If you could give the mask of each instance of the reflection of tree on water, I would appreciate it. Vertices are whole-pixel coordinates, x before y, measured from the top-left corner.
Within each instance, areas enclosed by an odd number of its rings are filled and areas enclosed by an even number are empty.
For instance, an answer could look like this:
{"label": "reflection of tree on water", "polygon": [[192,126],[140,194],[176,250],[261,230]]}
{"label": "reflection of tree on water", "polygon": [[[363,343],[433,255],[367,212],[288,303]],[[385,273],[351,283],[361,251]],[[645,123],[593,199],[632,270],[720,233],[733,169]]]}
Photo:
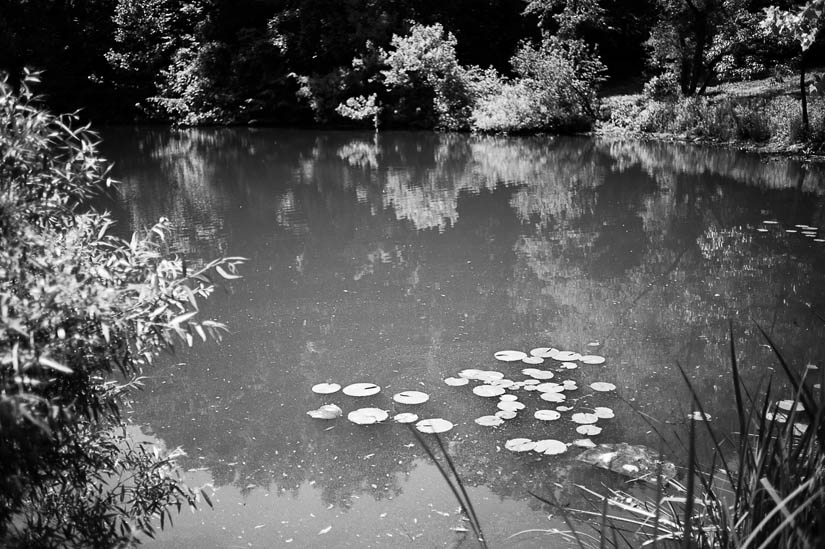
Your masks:
{"label": "reflection of tree on water", "polygon": [[[133,222],[171,214],[202,228],[177,244],[193,256],[212,257],[217,246],[252,258],[251,270],[216,307],[235,332],[223,347],[186,355],[190,365],[163,371],[173,377],[142,395],[135,415],[171,445],[183,444],[191,454],[189,465],[209,467],[218,484],[265,486],[279,493],[293,493],[309,482],[323,490],[324,500],[346,508],[357,494],[393,497],[422,454],[401,426],[357,427],[342,421],[321,425],[304,414],[324,403],[307,389],[321,380],[370,381],[384,386],[382,407],[394,391],[425,388],[432,397],[421,413],[447,417],[461,424],[448,438],[468,483],[491,485],[498,494],[525,497],[525,489],[556,481],[568,486],[578,473],[568,457],[538,462],[496,451],[506,434],[528,435],[529,420],[495,432],[474,427],[471,419],[490,413],[490,403],[441,384],[441,378],[468,367],[500,367],[489,358],[499,346],[522,348],[550,344],[584,351],[593,340],[610,360],[604,368],[581,368],[574,373],[582,387],[594,381],[615,381],[626,398],[656,419],[682,419],[685,391],[672,364],[677,358],[695,374],[712,415],[724,414],[728,404],[725,322],[732,316],[743,324],[751,317],[773,328],[774,339],[803,364],[822,354],[822,330],[794,328],[794,319],[807,328],[796,302],[825,303],[817,277],[823,258],[810,252],[811,243],[752,230],[767,215],[795,203],[795,215],[811,219],[823,208],[807,180],[781,179],[781,173],[799,174],[793,162],[766,165],[732,153],[641,143],[532,138],[519,139],[431,134],[326,134],[303,132],[204,131],[146,134],[142,161],[119,160],[119,177],[131,183]],[[617,418],[605,434],[613,440],[651,444],[648,425],[617,401]],[[750,329],[739,331],[740,362],[754,380],[773,363]],[[363,404],[336,396],[347,412]],[[552,437],[558,426],[542,426],[534,434]]]}

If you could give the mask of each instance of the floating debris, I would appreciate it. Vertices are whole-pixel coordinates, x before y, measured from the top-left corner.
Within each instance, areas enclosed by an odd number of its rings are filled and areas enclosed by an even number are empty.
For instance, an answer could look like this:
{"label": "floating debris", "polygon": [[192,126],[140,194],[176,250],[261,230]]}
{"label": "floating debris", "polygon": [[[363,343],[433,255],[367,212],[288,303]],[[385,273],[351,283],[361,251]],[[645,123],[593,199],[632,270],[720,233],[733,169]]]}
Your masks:
{"label": "floating debris", "polygon": [[486,415],[478,418],[474,420],[476,424],[483,426],[498,426],[504,423],[504,419],[498,416],[494,415]]}
{"label": "floating debris", "polygon": [[687,419],[698,421],[710,421],[713,419],[711,415],[706,413],[703,413],[699,411],[695,411],[687,415]]}
{"label": "floating debris", "polygon": [[571,445],[582,448],[593,448],[597,446],[589,437],[584,439],[578,439],[573,441]]}
{"label": "floating debris", "polygon": [[606,407],[594,407],[594,413],[601,419],[610,419],[615,417],[614,411],[610,408]]}
{"label": "floating debris", "polygon": [[404,404],[414,405],[423,403],[429,400],[430,396],[426,393],[418,391],[405,391],[395,394],[392,399],[397,403]]}
{"label": "floating debris", "polygon": [[494,354],[494,357],[498,360],[508,362],[521,361],[529,355],[521,351],[509,350],[505,350],[503,351],[499,351]]}
{"label": "floating debris", "polygon": [[594,436],[599,434],[602,432],[602,428],[591,424],[587,424],[585,425],[580,425],[576,428],[576,432],[582,435],[590,436]]}
{"label": "floating debris", "polygon": [[774,421],[778,423],[782,423],[782,424],[786,423],[788,419],[788,415],[784,413],[774,413],[769,411],[765,413],[765,418],[769,421]]}
{"label": "floating debris", "polygon": [[546,455],[558,455],[567,452],[567,445],[559,440],[549,439],[535,441],[533,450]]}
{"label": "floating debris", "polygon": [[406,424],[407,423],[412,423],[418,421],[419,417],[417,414],[406,412],[400,413],[393,416],[393,420],[398,423]]}
{"label": "floating debris", "polygon": [[666,461],[660,462],[658,453],[650,448],[640,445],[630,445],[626,443],[619,443],[615,444],[601,444],[578,455],[577,460],[627,476],[638,477],[650,483],[656,484],[656,474],[661,462],[661,476],[668,480],[676,477],[676,468],[674,464]]}
{"label": "floating debris", "polygon": [[423,419],[416,424],[416,428],[421,432],[430,434],[434,434],[446,432],[450,430],[454,427],[454,424],[441,418]]}
{"label": "floating debris", "polygon": [[347,416],[348,420],[359,425],[368,425],[378,423],[386,420],[389,416],[387,411],[377,408],[362,408],[350,412]]}
{"label": "floating debris", "polygon": [[533,414],[535,418],[542,421],[551,421],[558,420],[561,416],[560,412],[553,410],[542,409],[537,411]]}
{"label": "floating debris", "polygon": [[590,388],[595,391],[602,392],[607,392],[615,390],[617,388],[614,384],[606,382],[595,382],[590,384]]}
{"label": "floating debris", "polygon": [[524,438],[516,438],[505,441],[505,448],[514,452],[525,452],[533,450],[535,447],[536,443],[530,439]]}
{"label": "floating debris", "polygon": [[469,378],[459,377],[449,377],[444,379],[444,383],[449,386],[454,386],[454,387],[467,385],[469,382]]}
{"label": "floating debris", "polygon": [[599,418],[595,413],[588,413],[578,412],[580,413],[575,413],[571,416],[571,420],[575,423],[582,424],[593,424],[597,422]]}
{"label": "floating debris", "polygon": [[606,361],[605,357],[597,355],[585,355],[580,358],[580,360],[582,363],[590,365],[597,365],[602,364]]}
{"label": "floating debris", "polygon": [[371,383],[356,383],[347,386],[343,389],[343,393],[349,396],[358,397],[362,397],[371,396],[376,394],[381,391],[379,386]]}
{"label": "floating debris", "polygon": [[341,385],[334,383],[320,383],[315,385],[311,389],[313,393],[320,394],[331,394],[336,392],[341,389]]}
{"label": "floating debris", "polygon": [[324,405],[315,410],[308,411],[307,414],[311,417],[317,419],[331,420],[339,417],[343,415],[342,409],[336,405],[332,404]]}
{"label": "floating debris", "polygon": [[473,393],[479,396],[484,397],[494,397],[499,396],[505,393],[505,389],[501,387],[497,386],[489,385],[480,385],[473,388]]}

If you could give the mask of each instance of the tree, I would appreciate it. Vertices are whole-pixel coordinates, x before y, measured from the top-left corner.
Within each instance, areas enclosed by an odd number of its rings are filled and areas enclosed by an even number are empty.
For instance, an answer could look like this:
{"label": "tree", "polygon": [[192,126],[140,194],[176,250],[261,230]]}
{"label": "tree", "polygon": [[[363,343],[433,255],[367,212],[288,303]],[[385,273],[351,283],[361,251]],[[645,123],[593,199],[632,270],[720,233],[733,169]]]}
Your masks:
{"label": "tree", "polygon": [[113,221],[108,215],[82,210],[84,202],[102,187],[111,185],[106,164],[97,153],[96,138],[87,127],[73,129],[73,117],[56,117],[40,109],[28,86],[37,79],[28,73],[15,94],[5,81],[0,82],[0,301],[0,544],[7,546],[112,546],[134,543],[140,535],[152,534],[158,515],[162,526],[171,518],[170,508],[197,503],[197,495],[176,476],[173,453],[130,441],[118,412],[123,398],[139,383],[143,370],[163,351],[180,341],[190,346],[196,339],[219,339],[225,327],[217,322],[197,319],[198,301],[213,292],[210,272],[232,279],[241,258],[219,259],[194,269],[165,253],[166,219],[126,242],[108,233]]}

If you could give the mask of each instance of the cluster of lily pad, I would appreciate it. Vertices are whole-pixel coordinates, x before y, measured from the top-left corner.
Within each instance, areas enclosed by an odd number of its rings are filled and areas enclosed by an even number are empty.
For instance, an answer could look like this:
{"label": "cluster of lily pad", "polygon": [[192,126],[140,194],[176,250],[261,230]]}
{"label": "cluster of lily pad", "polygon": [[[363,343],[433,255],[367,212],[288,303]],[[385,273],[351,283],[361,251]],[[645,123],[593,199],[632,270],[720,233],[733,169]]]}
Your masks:
{"label": "cluster of lily pad", "polygon": [[[346,395],[352,397],[368,397],[378,394],[381,390],[380,386],[370,383],[354,383],[342,388],[340,384],[334,383],[321,383],[313,386],[312,391],[317,394],[328,395],[336,393],[340,390]],[[448,431],[453,428],[453,424],[441,418],[431,418],[420,420],[417,414],[409,412],[402,412],[393,416],[393,420],[397,423],[416,423],[416,428],[420,431],[426,433],[439,433]],[[369,425],[383,422],[389,419],[389,411],[374,407],[365,407],[353,410],[347,414],[347,419],[355,424],[364,425]],[[393,395],[393,400],[397,403],[407,405],[415,405],[422,404],[429,400],[429,394],[419,391],[403,391]],[[335,404],[325,404],[317,409],[306,412],[309,416],[316,419],[331,420],[343,416],[343,410]]]}
{"label": "cluster of lily pad", "polygon": [[[555,421],[562,418],[562,413],[571,412],[576,406],[568,404],[567,393],[579,390],[577,382],[571,379],[552,381],[560,372],[578,369],[579,365],[599,365],[605,363],[605,358],[597,355],[583,355],[573,351],[565,351],[543,346],[526,352],[513,350],[498,351],[494,356],[498,361],[528,365],[520,371],[526,378],[519,380],[510,379],[502,372],[490,370],[464,369],[454,377],[448,377],[443,381],[450,386],[465,386],[472,381],[480,382],[471,389],[474,394],[487,398],[498,398],[495,414],[478,417],[475,421],[478,425],[495,427],[517,417],[519,412],[528,408],[514,392],[523,391],[538,393],[541,400],[556,405],[554,409],[537,409],[532,416],[539,421]],[[608,407],[597,407],[590,410],[571,413],[570,420],[577,425],[576,432],[587,437],[599,435],[603,429],[595,424],[600,420],[614,418],[614,412]],[[514,452],[534,451],[547,455],[564,454],[569,444],[553,439],[534,440],[527,438],[515,438],[505,441],[505,448]],[[617,386],[608,382],[594,382],[588,387],[596,392],[606,392],[615,390]],[[587,438],[574,441],[572,445],[583,447],[592,447],[596,444]],[[549,360],[550,368],[537,368]]]}

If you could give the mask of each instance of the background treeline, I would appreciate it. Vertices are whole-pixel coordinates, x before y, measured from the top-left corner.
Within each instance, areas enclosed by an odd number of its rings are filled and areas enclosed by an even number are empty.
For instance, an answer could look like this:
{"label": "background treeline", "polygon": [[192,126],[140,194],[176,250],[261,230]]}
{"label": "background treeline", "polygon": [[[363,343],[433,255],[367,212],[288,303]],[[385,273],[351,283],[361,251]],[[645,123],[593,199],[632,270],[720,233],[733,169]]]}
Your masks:
{"label": "background treeline", "polygon": [[[0,0],[0,64],[14,86],[27,66],[45,71],[42,91],[56,111],[82,109],[88,118],[116,122],[148,119],[186,124],[351,124],[358,119],[377,124],[496,131],[574,130],[587,128],[600,113],[596,93],[603,82],[613,89],[640,89],[646,81],[651,95],[702,95],[714,82],[772,75],[779,67],[794,72],[823,54],[822,44],[804,42],[813,27],[822,26],[821,1],[707,0],[347,0]],[[773,5],[787,14],[766,25],[766,9]],[[820,9],[804,22],[792,18],[808,5]]]}

